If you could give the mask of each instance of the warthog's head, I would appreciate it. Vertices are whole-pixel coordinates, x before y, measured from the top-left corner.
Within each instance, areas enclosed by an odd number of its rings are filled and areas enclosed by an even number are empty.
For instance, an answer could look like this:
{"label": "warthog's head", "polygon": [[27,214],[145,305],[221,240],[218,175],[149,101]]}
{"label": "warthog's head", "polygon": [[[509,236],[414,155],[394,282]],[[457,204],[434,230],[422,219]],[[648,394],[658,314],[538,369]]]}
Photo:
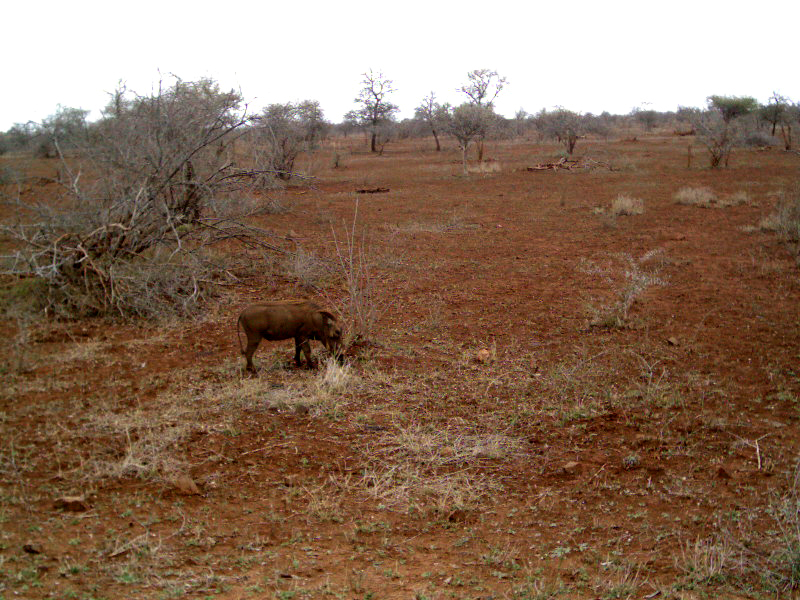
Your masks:
{"label": "warthog's head", "polygon": [[331,313],[327,311],[320,311],[323,321],[323,337],[322,341],[331,354],[337,355],[341,346],[342,330],[335,316]]}

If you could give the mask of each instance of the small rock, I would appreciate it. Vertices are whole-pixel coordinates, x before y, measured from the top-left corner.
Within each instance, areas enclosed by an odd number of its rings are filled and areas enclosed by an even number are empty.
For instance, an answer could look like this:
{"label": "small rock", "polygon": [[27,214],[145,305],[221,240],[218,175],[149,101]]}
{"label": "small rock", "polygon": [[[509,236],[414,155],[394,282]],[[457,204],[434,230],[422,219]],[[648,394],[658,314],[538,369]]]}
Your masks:
{"label": "small rock", "polygon": [[723,479],[730,479],[733,477],[721,466],[719,466],[716,474],[718,478]]}
{"label": "small rock", "polygon": [[182,472],[174,477],[171,482],[181,493],[188,495],[202,495],[196,484],[190,476]]}
{"label": "small rock", "polygon": [[485,348],[481,348],[483,349],[478,350],[476,354],[476,358],[478,362],[485,364],[491,361],[491,351]]}
{"label": "small rock", "polygon": [[562,466],[563,471],[568,474],[573,474],[577,473],[580,469],[580,463],[575,461],[569,461]]}
{"label": "small rock", "polygon": [[89,506],[84,496],[64,496],[56,499],[54,502],[54,508],[74,512],[84,512],[88,510]]}
{"label": "small rock", "polygon": [[667,339],[667,343],[672,346],[678,346],[680,345],[679,341],[676,337],[672,336],[674,337],[670,337]]}
{"label": "small rock", "polygon": [[22,546],[23,551],[29,554],[40,554],[44,551],[40,544],[32,543],[27,543]]}

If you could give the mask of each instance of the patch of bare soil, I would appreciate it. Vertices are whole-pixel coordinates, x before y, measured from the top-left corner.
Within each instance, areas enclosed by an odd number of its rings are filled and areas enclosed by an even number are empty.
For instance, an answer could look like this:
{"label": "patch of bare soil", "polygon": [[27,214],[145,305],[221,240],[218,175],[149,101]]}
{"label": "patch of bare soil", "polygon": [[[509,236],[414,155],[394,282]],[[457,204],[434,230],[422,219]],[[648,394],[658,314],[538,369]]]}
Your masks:
{"label": "patch of bare soil", "polygon": [[[668,598],[792,596],[800,560],[795,472],[799,448],[800,280],[795,258],[774,236],[755,227],[797,175],[796,155],[738,150],[727,170],[686,169],[686,139],[643,137],[637,143],[581,141],[582,168],[530,171],[527,167],[556,161],[555,146],[515,142],[488,144],[495,169],[462,178],[456,149],[437,153],[424,141],[404,142],[372,157],[354,139],[336,169],[322,169],[316,186],[274,192],[285,209],[256,221],[291,242],[295,259],[251,257],[264,263],[263,275],[228,290],[201,320],[156,326],[5,321],[0,410],[0,598]],[[341,246],[358,205],[357,236],[369,260],[376,327],[350,350],[347,368],[325,363],[316,371],[291,367],[292,342],[264,343],[256,355],[259,377],[244,377],[234,324],[238,311],[250,301],[310,295],[340,308],[348,297],[340,273]],[[617,214],[611,207],[620,194],[636,199],[637,214]],[[715,202],[686,203],[684,188],[712,190]]]}

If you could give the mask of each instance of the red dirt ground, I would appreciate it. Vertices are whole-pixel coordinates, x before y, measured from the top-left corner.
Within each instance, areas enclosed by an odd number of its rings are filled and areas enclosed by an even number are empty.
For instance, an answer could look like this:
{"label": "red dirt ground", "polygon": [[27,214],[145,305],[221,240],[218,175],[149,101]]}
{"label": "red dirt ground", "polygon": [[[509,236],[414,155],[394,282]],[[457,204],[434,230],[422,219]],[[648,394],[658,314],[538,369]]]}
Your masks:
{"label": "red dirt ground", "polygon": [[[795,184],[800,158],[776,151],[737,150],[728,169],[686,168],[686,138],[654,137],[632,142],[581,141],[577,151],[621,167],[528,173],[523,167],[554,159],[556,146],[518,141],[488,144],[487,152],[503,166],[499,174],[461,176],[456,150],[435,153],[424,140],[388,146],[384,157],[368,155],[357,138],[337,142],[344,167],[330,170],[327,151],[317,158],[315,187],[293,187],[268,195],[290,207],[289,213],[258,216],[257,223],[275,233],[289,251],[299,246],[315,257],[317,293],[302,285],[281,257],[251,256],[265,267],[216,299],[203,319],[157,327],[96,322],[34,324],[25,347],[7,345],[6,389],[0,398],[0,598],[628,598],[760,597],[794,593],[781,582],[770,587],[764,547],[778,548],[783,524],[774,509],[791,493],[800,442],[800,271],[790,250],[756,225],[772,211],[779,193]],[[237,312],[250,301],[304,295],[339,304],[344,296],[341,280],[323,267],[337,262],[334,238],[342,242],[356,204],[380,314],[369,343],[351,351],[353,379],[340,387],[323,387],[321,373],[291,367],[291,342],[264,343],[256,355],[259,378],[243,378],[234,327]],[[636,298],[624,327],[599,327],[596,320],[631,282],[625,271],[659,278]],[[683,187],[709,187],[721,200],[744,191],[746,203],[708,208],[676,204],[674,194]],[[612,217],[607,208],[620,193],[643,199],[644,214]],[[62,496],[84,496],[79,512],[53,506]],[[389,187],[388,193],[354,194],[357,188]],[[10,319],[2,327],[10,341],[18,330]]]}

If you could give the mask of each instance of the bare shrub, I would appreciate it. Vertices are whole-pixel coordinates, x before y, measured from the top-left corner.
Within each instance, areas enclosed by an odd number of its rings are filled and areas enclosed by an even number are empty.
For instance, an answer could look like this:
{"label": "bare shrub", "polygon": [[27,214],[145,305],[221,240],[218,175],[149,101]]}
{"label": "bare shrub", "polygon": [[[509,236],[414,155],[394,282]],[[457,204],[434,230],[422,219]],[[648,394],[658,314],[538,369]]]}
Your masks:
{"label": "bare shrub", "polygon": [[630,325],[630,311],[634,304],[647,289],[653,286],[665,285],[665,281],[657,276],[661,266],[656,260],[661,254],[663,250],[657,249],[648,252],[638,258],[623,253],[615,256],[616,261],[621,262],[623,267],[610,266],[604,267],[588,262],[582,264],[581,269],[586,273],[603,277],[614,288],[615,300],[609,303],[604,303],[598,306],[590,305],[589,309],[591,314],[590,325],[594,327],[611,328],[622,328]]}
{"label": "bare shrub", "polygon": [[717,168],[723,165],[727,167],[732,149],[743,140],[746,132],[744,117],[755,110],[759,104],[752,97],[709,96],[707,110],[679,108],[688,119],[697,133],[698,140],[706,146],[710,157],[710,168]]}
{"label": "bare shrub", "polygon": [[476,140],[480,145],[499,120],[491,105],[482,105],[465,103],[446,112],[443,122],[443,126],[446,133],[457,139],[462,153],[462,168],[464,176],[468,174],[467,153],[470,144]]}
{"label": "bare shrub", "polygon": [[794,189],[788,192],[782,192],[780,196],[774,212],[766,217],[760,222],[759,226],[762,230],[775,232],[782,241],[791,244],[796,244],[800,242],[800,185]]}
{"label": "bare shrub", "polygon": [[742,139],[742,145],[746,147],[765,148],[777,146],[781,145],[782,142],[776,137],[762,130],[752,130],[745,133]]}
{"label": "bare shrub", "polygon": [[221,92],[213,81],[183,82],[179,78],[170,89],[159,89],[155,95],[129,97],[124,89],[116,92],[86,144],[68,161],[61,155],[62,197],[53,204],[21,202],[20,193],[2,196],[11,209],[11,216],[0,228],[0,233],[12,249],[12,254],[2,257],[2,272],[40,279],[48,284],[48,305],[58,314],[143,316],[191,312],[213,287],[216,278],[226,277],[226,269],[209,261],[203,249],[221,239],[231,239],[266,248],[259,232],[233,219],[213,215],[213,199],[238,187],[236,182],[251,179],[253,172],[237,172],[218,150],[248,119],[240,114],[240,96],[233,92]]}
{"label": "bare shrub", "polygon": [[677,204],[698,206],[706,208],[710,207],[716,200],[716,194],[710,189],[706,187],[683,187],[674,194],[673,198]]}
{"label": "bare shrub", "polygon": [[265,173],[259,180],[260,186],[270,189],[276,186],[267,173],[282,180],[288,180],[298,175],[295,171],[295,166],[298,156],[302,153],[312,153],[318,146],[328,127],[318,101],[307,100],[299,103],[273,104],[268,106],[257,120],[255,125],[249,133],[255,167]]}
{"label": "bare shrub", "polygon": [[331,270],[328,265],[311,252],[306,250],[301,246],[297,246],[295,252],[287,253],[284,259],[284,267],[287,273],[304,287],[310,289],[318,290],[321,284],[327,277]]}
{"label": "bare shrub", "polygon": [[31,351],[31,320],[29,315],[13,308],[8,316],[12,316],[16,322],[16,333],[10,338],[4,337],[0,349],[2,349],[2,359],[0,359],[0,373],[11,373],[16,374],[28,372],[32,369],[34,362]]}
{"label": "bare shrub", "polygon": [[626,195],[627,194],[619,194],[612,202],[610,210],[610,214],[614,216],[619,216],[638,215],[644,213],[644,202],[642,199]]}
{"label": "bare shrub", "polygon": [[335,227],[331,227],[335,247],[339,273],[344,280],[345,296],[339,311],[345,318],[345,347],[354,341],[370,338],[374,332],[377,321],[383,309],[379,306],[375,297],[375,279],[372,273],[372,266],[366,230],[358,230],[358,214],[359,202],[356,198],[352,222],[349,228],[345,225],[342,240],[337,236]]}

